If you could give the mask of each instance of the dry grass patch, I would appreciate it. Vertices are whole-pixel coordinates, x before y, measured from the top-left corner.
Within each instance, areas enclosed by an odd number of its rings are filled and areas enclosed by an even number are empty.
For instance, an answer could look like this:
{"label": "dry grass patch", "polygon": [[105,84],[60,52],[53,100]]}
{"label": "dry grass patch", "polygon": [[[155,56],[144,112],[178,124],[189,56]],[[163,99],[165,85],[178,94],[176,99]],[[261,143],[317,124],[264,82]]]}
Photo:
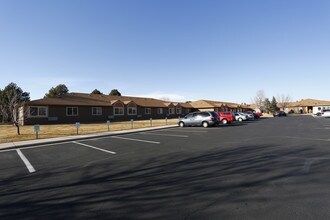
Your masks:
{"label": "dry grass patch", "polygon": [[[21,135],[17,135],[17,131],[15,126],[11,125],[0,125],[0,143],[12,142],[28,140],[32,140],[36,138],[33,125],[20,126]],[[40,125],[39,139],[76,135],[77,131],[74,124],[61,124],[57,125]],[[79,134],[89,134],[103,132],[107,132],[108,130],[106,123],[98,123],[96,124],[82,124],[79,130]],[[110,131],[128,130],[132,128],[131,121],[125,122],[112,122],[110,125]],[[141,128],[151,127],[150,120],[144,120],[142,121],[134,121],[133,128]],[[157,120],[152,120],[152,127],[167,125],[165,119],[161,119]],[[179,119],[168,119],[167,122],[168,125],[172,125],[177,123]]]}

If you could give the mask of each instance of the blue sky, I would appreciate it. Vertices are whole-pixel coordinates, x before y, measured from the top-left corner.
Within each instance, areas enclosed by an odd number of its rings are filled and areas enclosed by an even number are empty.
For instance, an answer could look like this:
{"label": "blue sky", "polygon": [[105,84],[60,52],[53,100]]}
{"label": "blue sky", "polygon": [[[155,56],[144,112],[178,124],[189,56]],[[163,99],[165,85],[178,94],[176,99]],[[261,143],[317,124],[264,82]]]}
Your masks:
{"label": "blue sky", "polygon": [[291,96],[294,101],[304,98],[310,98],[330,100],[329,86],[330,78],[330,0],[324,0],[225,0],[96,0],[38,0],[0,0],[0,89],[11,82],[15,82],[34,99],[42,98],[50,88],[59,84],[66,84],[71,92],[84,92],[89,93],[96,88],[105,93],[116,87],[123,95],[146,96],[160,98],[167,97],[176,101],[182,101],[202,99],[249,103],[258,90],[264,90],[268,97],[284,94]]}

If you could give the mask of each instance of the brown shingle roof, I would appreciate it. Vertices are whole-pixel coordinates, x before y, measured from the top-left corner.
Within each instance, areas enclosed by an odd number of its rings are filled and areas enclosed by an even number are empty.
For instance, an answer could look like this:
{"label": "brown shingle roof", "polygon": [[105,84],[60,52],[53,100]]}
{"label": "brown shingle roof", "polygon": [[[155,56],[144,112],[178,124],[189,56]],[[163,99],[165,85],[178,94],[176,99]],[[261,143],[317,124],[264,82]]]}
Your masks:
{"label": "brown shingle roof", "polygon": [[311,106],[330,106],[330,101],[319,100],[313,99],[302,99],[302,100],[290,103],[289,107],[294,107]]}
{"label": "brown shingle roof", "polygon": [[95,99],[91,97],[85,96],[87,97],[80,97],[69,95],[71,94],[67,94],[57,97],[49,98],[45,98],[32,101],[31,101],[27,104],[31,106],[33,105],[48,106],[48,105],[59,106],[110,106],[114,103],[109,102],[106,100],[101,100]]}
{"label": "brown shingle roof", "polygon": [[195,108],[214,108],[214,107],[218,108],[223,107],[236,108],[240,105],[239,104],[227,102],[214,101],[208,100],[200,100],[189,103]]}
{"label": "brown shingle roof", "polygon": [[101,95],[97,94],[75,93],[69,93],[58,97],[50,98],[46,98],[32,101],[27,104],[32,105],[40,105],[44,106],[47,105],[64,106],[62,105],[71,106],[112,106],[115,102],[120,101],[127,103],[131,102],[131,101],[135,102],[138,106],[145,107],[167,107],[163,101],[151,98],[121,96]]}

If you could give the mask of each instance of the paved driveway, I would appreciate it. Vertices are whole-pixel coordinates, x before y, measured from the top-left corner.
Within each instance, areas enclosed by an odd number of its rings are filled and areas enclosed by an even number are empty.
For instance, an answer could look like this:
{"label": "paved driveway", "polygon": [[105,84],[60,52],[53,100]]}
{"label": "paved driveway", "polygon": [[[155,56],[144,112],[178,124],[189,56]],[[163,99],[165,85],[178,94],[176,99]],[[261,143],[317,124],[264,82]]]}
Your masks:
{"label": "paved driveway", "polygon": [[168,219],[326,219],[330,217],[330,119],[305,116],[283,118],[271,118],[234,125],[211,128],[175,128],[56,144],[36,146],[14,150],[0,151],[0,219]]}

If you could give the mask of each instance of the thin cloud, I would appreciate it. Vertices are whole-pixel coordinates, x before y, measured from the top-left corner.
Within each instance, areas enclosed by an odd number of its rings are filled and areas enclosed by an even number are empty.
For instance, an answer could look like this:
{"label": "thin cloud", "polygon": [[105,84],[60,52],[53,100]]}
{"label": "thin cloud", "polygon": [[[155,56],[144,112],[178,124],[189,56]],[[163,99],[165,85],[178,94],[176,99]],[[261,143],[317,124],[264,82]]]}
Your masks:
{"label": "thin cloud", "polygon": [[181,95],[177,94],[169,93],[156,92],[154,93],[143,94],[135,95],[127,95],[129,96],[144,97],[149,98],[153,98],[168,101],[174,101],[181,102],[185,100],[185,97]]}

